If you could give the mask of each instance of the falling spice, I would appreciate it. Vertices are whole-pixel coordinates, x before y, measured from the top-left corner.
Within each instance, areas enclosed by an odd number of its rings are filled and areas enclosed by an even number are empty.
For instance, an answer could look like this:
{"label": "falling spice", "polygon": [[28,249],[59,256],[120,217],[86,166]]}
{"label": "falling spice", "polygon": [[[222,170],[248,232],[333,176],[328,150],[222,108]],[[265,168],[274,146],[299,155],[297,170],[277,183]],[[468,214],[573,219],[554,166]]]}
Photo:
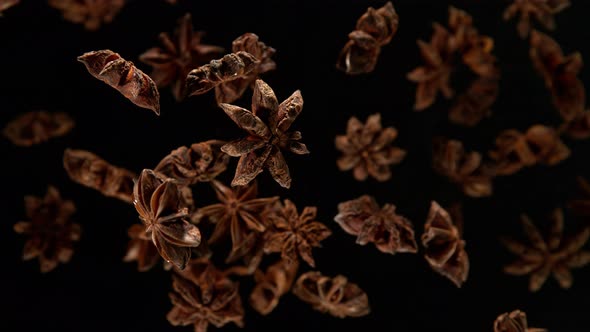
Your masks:
{"label": "falling spice", "polygon": [[32,111],[19,116],[7,124],[3,131],[4,136],[8,138],[14,145],[26,147],[42,143],[47,141],[52,138],[63,136],[70,132],[75,125],[74,121],[65,112],[56,112],[52,113],[45,111]]}
{"label": "falling spice", "polygon": [[160,106],[159,102],[160,96],[155,83],[149,76],[134,66],[133,63],[122,58],[119,54],[109,50],[89,51],[76,59],[83,63],[91,75],[100,80],[106,83],[117,90],[133,103],[140,107],[149,109],[160,115]]}
{"label": "falling spice", "polygon": [[[146,226],[142,224],[135,224],[130,227],[128,231],[128,235],[130,239],[127,249],[127,251],[123,259],[124,262],[128,262],[137,261],[137,267],[138,271],[143,272],[148,271],[160,261],[160,255],[151,238],[146,230]],[[164,262],[164,267],[167,271],[173,267],[169,262]]]}
{"label": "falling spice", "polygon": [[79,224],[73,222],[71,218],[76,209],[72,201],[62,199],[58,190],[54,186],[49,186],[45,197],[41,198],[33,196],[25,196],[25,208],[28,221],[19,221],[14,226],[14,232],[28,236],[23,252],[23,260],[29,260],[38,257],[40,264],[40,270],[43,274],[56,268],[59,263],[66,263],[70,261],[74,251],[73,244],[79,241],[81,233],[81,228]]}
{"label": "falling spice", "polygon": [[290,290],[295,280],[298,269],[298,263],[292,264],[287,263],[282,259],[268,268],[265,273],[257,269],[255,276],[256,285],[250,296],[250,304],[256,311],[263,315],[267,315],[273,311],[279,303],[280,298]]}
{"label": "falling spice", "polygon": [[514,310],[513,312],[507,313],[502,314],[497,317],[494,323],[494,332],[546,332],[546,329],[528,327],[528,323],[526,315],[523,311],[518,310]]}
{"label": "falling spice", "polygon": [[560,12],[571,5],[569,0],[514,0],[505,10],[503,14],[503,19],[506,21],[511,19],[517,15],[519,15],[517,26],[517,30],[520,37],[524,39],[527,38],[532,29],[531,18],[536,19],[546,30],[555,30],[555,22],[554,15]]}
{"label": "falling spice", "polygon": [[73,23],[80,24],[84,24],[85,29],[93,31],[99,29],[102,24],[107,24],[111,22],[119,12],[125,4],[125,0],[48,0],[49,5],[61,11],[64,19]]}

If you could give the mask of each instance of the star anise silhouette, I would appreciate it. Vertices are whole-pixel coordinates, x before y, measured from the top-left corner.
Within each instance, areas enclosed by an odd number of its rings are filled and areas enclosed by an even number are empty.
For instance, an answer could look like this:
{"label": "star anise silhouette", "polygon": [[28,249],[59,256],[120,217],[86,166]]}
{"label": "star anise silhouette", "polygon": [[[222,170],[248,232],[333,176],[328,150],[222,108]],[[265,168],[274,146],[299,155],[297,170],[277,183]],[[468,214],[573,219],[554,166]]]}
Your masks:
{"label": "star anise silhouette", "polygon": [[247,137],[228,143],[221,147],[222,151],[233,157],[240,157],[233,181],[231,186],[243,186],[250,182],[266,168],[271,174],[275,181],[285,188],[290,188],[291,180],[288,166],[281,151],[287,149],[297,154],[308,154],[309,152],[305,144],[299,142],[303,135],[298,131],[288,132],[289,128],[302,110],[303,100],[299,89],[279,105],[273,89],[261,80],[256,80],[252,101],[252,112],[238,106],[223,103],[219,105],[232,120],[249,134]]}
{"label": "star anise silhouette", "polygon": [[256,285],[250,296],[250,304],[256,311],[263,315],[267,315],[272,312],[279,302],[280,298],[290,290],[295,280],[299,265],[298,263],[290,264],[280,259],[278,262],[270,266],[264,274],[261,270],[257,270],[254,276]]}
{"label": "star anise silhouette", "polygon": [[61,11],[64,19],[79,24],[83,24],[87,30],[97,30],[102,24],[111,22],[125,4],[125,0],[49,0],[47,4]]}
{"label": "star anise silhouette", "polygon": [[546,332],[546,329],[528,327],[528,323],[527,318],[525,313],[519,310],[515,310],[509,313],[505,313],[498,316],[494,323],[494,332]]}
{"label": "star anise silhouette", "polygon": [[401,162],[406,155],[405,151],[392,145],[398,134],[397,130],[393,127],[382,128],[381,123],[381,115],[377,113],[368,117],[365,125],[355,117],[351,117],[348,122],[346,135],[342,135],[336,136],[335,143],[337,149],[343,152],[344,155],[338,159],[337,164],[339,169],[343,171],[353,170],[353,175],[356,180],[361,181],[366,180],[369,175],[379,181],[385,181],[391,178],[391,173],[390,166]]}
{"label": "star anise silhouette", "polygon": [[155,47],[148,50],[139,56],[139,60],[153,67],[150,77],[153,79],[159,88],[171,86],[173,95],[178,101],[184,98],[186,85],[186,78],[189,72],[194,68],[209,62],[222,54],[223,48],[211,45],[203,44],[201,42],[204,33],[200,31],[196,32],[193,31],[192,19],[190,14],[187,14],[178,21],[178,26],[172,38],[167,32],[159,35],[161,47]]}
{"label": "star anise silhouette", "polygon": [[267,234],[264,250],[267,253],[271,253],[280,252],[283,259],[290,263],[297,261],[299,256],[312,267],[315,267],[315,262],[312,255],[312,247],[321,247],[320,242],[333,233],[322,223],[315,220],[317,212],[317,207],[305,207],[300,215],[297,208],[290,200],[285,199],[284,204],[277,209],[268,210],[265,216],[272,228]]}
{"label": "star anise silhouette", "polygon": [[144,168],[135,184],[134,189],[134,205],[142,221],[146,226],[146,231],[151,237],[161,256],[167,261],[172,263],[180,269],[184,269],[191,255],[191,247],[198,247],[201,241],[201,236],[198,228],[184,219],[189,217],[188,209],[182,206],[181,192],[172,179],[164,178],[151,170]]}
{"label": "star anise silhouette", "polygon": [[[137,265],[138,271],[143,272],[148,271],[160,261],[160,255],[151,238],[149,232],[146,232],[146,226],[142,224],[134,224],[128,230],[128,235],[130,238],[126,253],[123,259],[124,262],[128,262],[137,261]],[[168,262],[164,262],[164,268],[168,270],[173,266]]]}
{"label": "star anise silhouette", "polygon": [[7,124],[2,133],[14,144],[18,146],[30,146],[47,141],[51,138],[66,135],[76,125],[70,116],[63,112],[50,113],[46,111],[32,111],[19,116]]}
{"label": "star anise silhouette", "polygon": [[514,0],[505,10],[503,14],[503,19],[506,21],[511,19],[517,15],[519,15],[519,20],[517,24],[517,30],[520,37],[524,39],[528,36],[531,30],[531,18],[535,19],[545,28],[549,30],[555,30],[555,21],[553,16],[569,6],[570,4],[569,0]]}
{"label": "star anise silhouette", "polygon": [[519,257],[516,261],[504,267],[504,273],[519,276],[530,274],[529,285],[529,290],[534,293],[541,288],[551,273],[562,289],[570,288],[574,280],[570,270],[576,268],[580,268],[590,263],[590,251],[581,250],[590,237],[590,227],[586,227],[578,233],[567,239],[563,240],[564,217],[561,209],[555,209],[551,216],[551,223],[548,236],[544,238],[539,230],[525,214],[521,216],[522,225],[526,236],[531,244],[525,244],[509,238],[503,238],[502,242],[507,249]]}
{"label": "star anise silhouette", "polygon": [[60,263],[67,263],[71,258],[73,254],[73,244],[80,240],[81,230],[79,224],[72,222],[71,217],[75,212],[75,207],[72,201],[68,200],[62,200],[59,192],[54,186],[49,186],[45,197],[41,198],[33,196],[25,196],[25,204],[26,214],[30,221],[19,221],[14,226],[15,232],[27,235],[29,238],[25,244],[23,252],[23,260],[28,260],[38,257],[40,264],[40,269],[43,274],[52,270]]}

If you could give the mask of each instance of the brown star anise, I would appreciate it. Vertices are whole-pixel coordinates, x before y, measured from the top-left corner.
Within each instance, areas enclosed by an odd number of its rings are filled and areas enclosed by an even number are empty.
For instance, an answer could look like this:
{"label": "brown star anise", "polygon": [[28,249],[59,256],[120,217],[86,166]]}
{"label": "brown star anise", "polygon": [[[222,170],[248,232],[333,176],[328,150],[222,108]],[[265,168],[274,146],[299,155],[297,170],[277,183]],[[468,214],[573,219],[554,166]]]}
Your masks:
{"label": "brown star anise", "polygon": [[305,144],[299,142],[303,135],[298,131],[288,132],[289,128],[302,110],[303,100],[299,89],[279,105],[273,89],[261,80],[256,80],[252,100],[252,112],[238,106],[223,103],[219,105],[232,120],[249,134],[247,137],[228,143],[221,147],[222,151],[233,157],[240,157],[231,186],[243,186],[250,182],[267,167],[275,181],[285,188],[290,188],[291,180],[288,166],[280,150],[287,149],[297,154],[308,154],[309,152]]}
{"label": "brown star anise", "polygon": [[75,212],[75,207],[72,201],[68,200],[62,200],[59,192],[54,186],[49,186],[46,194],[44,198],[40,198],[33,196],[25,196],[25,204],[26,214],[30,221],[19,221],[14,226],[14,231],[20,234],[26,234],[29,238],[25,244],[23,254],[23,260],[28,260],[38,257],[40,264],[40,269],[42,273],[48,272],[52,270],[60,263],[67,263],[71,258],[73,254],[73,243],[79,241],[81,233],[81,229],[79,224],[72,222],[71,217]]}
{"label": "brown star anise", "polygon": [[381,209],[373,197],[368,195],[364,195],[359,198],[341,203],[338,206],[339,213],[334,218],[344,231],[357,237],[356,244],[365,245],[370,242],[374,243],[377,249],[385,253],[395,254],[397,252],[417,253],[417,247],[412,223],[409,220],[395,212],[395,206],[391,204],[385,204]]}
{"label": "brown star anise", "polygon": [[19,116],[15,119],[7,124],[2,133],[15,145],[27,147],[47,141],[51,138],[65,135],[74,127],[75,123],[66,113],[62,112],[51,113],[44,111],[32,111]]}
{"label": "brown star anise", "polygon": [[381,123],[381,115],[378,113],[368,117],[365,125],[353,116],[348,120],[346,135],[340,135],[336,136],[335,143],[337,149],[343,152],[344,155],[337,160],[337,166],[342,171],[347,171],[352,169],[354,178],[359,181],[365,181],[369,175],[379,181],[385,181],[391,178],[391,173],[390,166],[400,163],[406,155],[405,151],[392,145],[398,134],[397,130],[393,127],[382,128]]}
{"label": "brown star anise", "polygon": [[569,207],[575,215],[585,217],[590,217],[590,183],[584,178],[578,175],[577,179],[577,195],[573,199],[569,201],[568,205]]}
{"label": "brown star anise", "polygon": [[273,311],[278,304],[281,297],[291,289],[297,273],[299,264],[291,264],[287,263],[283,260],[280,261],[270,266],[264,274],[261,270],[257,270],[254,276],[256,283],[255,287],[250,295],[250,304],[256,311],[263,315],[267,315]]}
{"label": "brown star anise", "polygon": [[[160,259],[160,255],[151,238],[146,230],[146,226],[142,224],[134,224],[128,230],[128,235],[130,238],[126,254],[123,259],[124,262],[128,262],[137,261],[137,265],[138,271],[143,272],[147,271],[157,264]],[[173,267],[169,262],[164,262],[164,267],[167,271]]]}
{"label": "brown star anise", "polygon": [[146,226],[146,232],[152,239],[161,256],[167,261],[183,270],[191,256],[191,247],[198,247],[201,241],[201,236],[198,228],[184,219],[189,217],[188,209],[182,206],[181,192],[176,184],[170,179],[165,179],[148,169],[144,169],[135,184],[134,189],[134,205],[142,221]]}
{"label": "brown star anise", "polygon": [[525,313],[519,310],[514,310],[513,312],[507,313],[502,314],[497,317],[494,323],[494,332],[546,332],[546,329],[528,327],[528,323],[527,318]]}
{"label": "brown star anise", "polygon": [[582,231],[563,241],[563,230],[564,224],[563,213],[561,209],[557,209],[552,213],[549,235],[544,239],[539,230],[525,214],[521,216],[523,228],[530,243],[529,245],[507,238],[502,239],[504,246],[511,252],[520,257],[518,260],[504,267],[504,273],[520,276],[530,274],[529,289],[533,293],[541,288],[551,273],[562,288],[570,288],[574,280],[570,270],[576,268],[580,268],[590,263],[590,251],[581,250],[590,237],[590,227],[585,227]]}
{"label": "brown star anise", "polygon": [[457,287],[461,287],[467,279],[469,271],[469,259],[465,249],[465,242],[462,238],[458,227],[454,224],[449,213],[442,208],[437,202],[432,201],[428,217],[424,227],[424,232],[422,235],[422,244],[425,249],[425,257],[427,261],[433,269],[435,271],[451,280]]}
{"label": "brown star anise", "polygon": [[102,24],[111,22],[125,4],[125,0],[48,0],[49,5],[61,11],[64,19],[77,24],[83,24],[87,30],[97,30]]}
{"label": "brown star anise", "polygon": [[297,280],[293,290],[294,294],[303,301],[311,304],[314,309],[324,313],[328,313],[339,318],[364,316],[370,313],[370,308],[367,295],[362,289],[355,284],[348,282],[347,278],[341,275],[331,278],[323,275],[319,272],[312,271],[302,274]]}
{"label": "brown star anise", "polygon": [[317,212],[317,207],[305,207],[300,215],[297,208],[290,200],[285,199],[284,204],[275,210],[268,210],[265,214],[266,219],[272,227],[267,236],[264,248],[265,253],[271,253],[280,252],[282,259],[289,263],[294,263],[300,257],[311,266],[315,268],[315,262],[312,255],[312,247],[321,247],[320,242],[333,233],[322,223],[315,220]]}
{"label": "brown star anise", "polygon": [[204,44],[200,43],[204,33],[200,31],[196,32],[193,31],[192,19],[190,14],[187,14],[179,20],[178,25],[173,38],[167,33],[161,33],[159,36],[161,47],[155,47],[148,50],[139,56],[139,60],[153,67],[150,77],[153,79],[159,88],[170,86],[172,87],[172,92],[177,101],[185,98],[186,78],[189,72],[194,68],[207,63],[212,60],[223,52],[223,48],[211,45]]}
{"label": "brown star anise", "polygon": [[549,30],[555,30],[555,21],[553,16],[569,6],[570,4],[569,0],[514,0],[505,10],[503,14],[503,19],[506,21],[511,19],[518,14],[519,16],[519,20],[517,24],[517,30],[520,37],[524,39],[528,36],[531,30],[531,17],[535,18],[543,27]]}
{"label": "brown star anise", "polygon": [[580,140],[590,138],[590,110],[586,110],[575,117],[570,121],[565,123],[560,127],[559,132],[565,132],[569,137],[573,139]]}

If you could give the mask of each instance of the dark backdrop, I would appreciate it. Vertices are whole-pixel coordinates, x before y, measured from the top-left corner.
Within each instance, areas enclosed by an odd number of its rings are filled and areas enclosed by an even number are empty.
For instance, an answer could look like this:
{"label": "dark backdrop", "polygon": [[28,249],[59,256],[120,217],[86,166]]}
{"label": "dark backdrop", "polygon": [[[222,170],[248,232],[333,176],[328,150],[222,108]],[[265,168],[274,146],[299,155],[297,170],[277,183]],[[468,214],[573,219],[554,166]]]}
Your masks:
{"label": "dark backdrop", "polygon": [[[473,1],[397,0],[394,4],[400,16],[400,29],[390,45],[384,46],[375,73],[351,78],[334,69],[335,60],[355,22],[368,6],[380,7],[384,1],[180,1],[180,6],[171,6],[162,1],[131,1],[113,21],[96,32],[85,31],[82,26],[63,21],[57,11],[47,7],[43,1],[23,0],[22,4],[6,12],[0,20],[1,44],[0,121],[3,125],[21,113],[33,110],[65,111],[75,119],[77,126],[69,135],[29,148],[14,147],[5,139],[0,140],[3,173],[1,238],[3,266],[1,275],[2,325],[13,331],[187,331],[191,328],[173,327],[164,318],[171,306],[166,293],[171,289],[170,276],[158,266],[148,273],[136,272],[136,265],[121,262],[127,243],[126,229],[138,219],[134,208],[70,181],[62,168],[62,152],[67,147],[91,150],[111,162],[135,171],[154,167],[165,154],[179,146],[213,138],[232,139],[242,134],[216,105],[212,94],[191,98],[177,105],[167,89],[161,90],[162,116],[134,106],[113,89],[91,77],[75,58],[88,50],[111,48],[149,73],[149,68],[137,62],[137,55],[156,44],[158,32],[173,30],[176,20],[190,10],[196,29],[208,31],[205,42],[229,48],[233,39],[245,32],[253,32],[276,49],[277,70],[264,76],[281,101],[300,88],[306,104],[293,129],[301,130],[311,152],[309,156],[287,155],[294,182],[290,191],[278,187],[266,172],[259,176],[261,196],[279,195],[293,200],[298,206],[317,205],[320,219],[335,232],[315,253],[318,269],[328,275],[343,274],[367,291],[373,312],[367,317],[343,320],[320,314],[290,294],[284,297],[276,310],[266,318],[247,308],[244,331],[339,331],[490,331],[497,314],[519,308],[526,311],[532,324],[554,331],[587,331],[590,327],[590,268],[574,271],[575,281],[571,290],[561,290],[552,279],[536,294],[527,292],[528,278],[504,276],[500,268],[514,258],[499,246],[498,235],[519,233],[518,215],[524,212],[539,220],[553,208],[562,206],[573,190],[575,174],[589,175],[588,142],[568,142],[574,154],[557,167],[535,167],[495,181],[495,196],[483,199],[464,199],[453,187],[430,169],[431,138],[437,134],[465,140],[467,147],[487,152],[499,130],[509,128],[525,129],[534,123],[557,124],[559,119],[542,82],[529,63],[527,43],[517,37],[514,22],[504,23],[500,17],[506,1]],[[449,3],[471,12],[480,31],[495,38],[495,51],[502,69],[501,93],[490,118],[470,130],[447,124],[447,103],[441,102],[422,113],[412,112],[415,86],[405,79],[405,74],[421,63],[415,41],[430,38],[432,21],[446,22]],[[445,204],[463,199],[465,208],[465,237],[471,261],[470,277],[461,290],[431,270],[420,255],[399,254],[394,256],[381,253],[372,246],[360,247],[333,222],[338,203],[364,194],[375,195],[380,203],[393,202],[401,213],[413,221],[419,236],[431,199]],[[20,262],[24,238],[12,232],[12,224],[24,218],[23,195],[43,195],[48,184],[55,184],[66,198],[73,199],[78,207],[76,218],[84,229],[72,261],[45,275],[39,273],[38,261]],[[348,117],[355,115],[364,121],[368,115],[381,112],[384,125],[399,128],[398,145],[408,151],[407,159],[393,169],[393,180],[356,182],[350,173],[338,172],[333,137],[344,132]],[[590,54],[590,28],[586,1],[580,0],[556,17],[558,30],[553,34],[567,53],[578,49],[584,57]],[[208,204],[211,194],[207,184],[196,187],[196,205]],[[574,229],[573,216],[566,214],[568,230]],[[589,70],[583,69],[580,77],[588,83]],[[231,179],[236,159],[223,179]],[[249,94],[239,103],[249,104]],[[226,331],[238,330],[228,325]]]}

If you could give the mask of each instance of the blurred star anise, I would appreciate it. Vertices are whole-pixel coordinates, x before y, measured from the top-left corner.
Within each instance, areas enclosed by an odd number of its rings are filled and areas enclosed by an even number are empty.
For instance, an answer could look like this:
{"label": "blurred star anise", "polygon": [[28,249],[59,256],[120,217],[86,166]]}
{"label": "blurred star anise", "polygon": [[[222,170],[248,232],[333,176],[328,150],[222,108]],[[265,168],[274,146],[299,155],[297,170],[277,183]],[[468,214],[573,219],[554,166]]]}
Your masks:
{"label": "blurred star anise", "polygon": [[341,203],[338,206],[339,213],[335,216],[335,220],[342,228],[345,232],[357,236],[356,242],[361,245],[365,245],[370,242],[374,243],[377,249],[385,253],[395,254],[397,252],[417,253],[417,247],[412,223],[409,220],[395,212],[395,206],[391,204],[385,204],[381,209],[373,197],[364,195],[359,198]]}
{"label": "blurred star anise", "polygon": [[20,3],[20,0],[0,0],[0,15],[2,15],[3,11],[4,11]]}
{"label": "blurred star anise", "polygon": [[519,20],[517,24],[517,30],[520,37],[524,39],[528,36],[531,30],[531,18],[535,19],[545,28],[549,30],[555,30],[555,21],[553,16],[557,13],[568,7],[570,4],[569,0],[514,0],[505,10],[503,14],[503,19],[506,21],[511,19],[518,14],[519,16]]}
{"label": "blurred star anise", "polygon": [[575,215],[583,217],[590,217],[590,183],[584,178],[578,175],[577,179],[577,190],[576,195],[573,199],[568,202],[568,206]]}
{"label": "blurred star anise", "polygon": [[522,223],[525,234],[530,243],[529,245],[507,238],[502,239],[504,246],[511,252],[520,257],[518,260],[504,267],[504,273],[519,276],[530,274],[529,290],[534,293],[541,288],[551,273],[562,288],[570,288],[574,280],[570,270],[576,268],[580,268],[590,263],[590,252],[581,248],[587,243],[590,237],[590,227],[586,227],[578,233],[567,239],[563,240],[563,230],[564,224],[563,213],[561,209],[556,209],[551,216],[551,223],[548,236],[544,238],[539,230],[525,214],[521,216]]}
{"label": "blurred star anise", "polygon": [[507,313],[502,314],[497,317],[494,323],[494,332],[546,332],[546,329],[538,328],[534,328],[528,327],[528,323],[527,318],[525,313],[519,310],[514,310],[513,312]]}
{"label": "blurred star anise", "polygon": [[272,312],[279,302],[281,296],[285,294],[291,289],[297,273],[299,264],[290,264],[280,260],[268,268],[264,274],[261,270],[257,270],[254,276],[256,283],[255,287],[250,295],[250,304],[256,311],[263,315],[267,315]]}
{"label": "blurred star anise", "polygon": [[343,171],[353,170],[353,175],[356,180],[361,181],[366,180],[369,175],[379,181],[385,181],[391,178],[391,172],[390,167],[401,162],[407,153],[403,150],[393,146],[393,141],[397,138],[398,132],[394,127],[381,128],[381,115],[378,113],[368,117],[365,125],[353,116],[348,120],[346,135],[340,135],[336,136],[335,143],[337,149],[343,152],[343,156],[337,160],[338,168]]}
{"label": "blurred star anise", "polygon": [[364,316],[370,313],[370,308],[367,295],[362,289],[355,284],[348,282],[347,278],[341,275],[331,278],[323,275],[319,272],[312,271],[302,274],[297,280],[293,290],[294,294],[303,301],[311,304],[314,309],[324,313],[328,313],[339,318]]}
{"label": "blurred star anise", "polygon": [[75,207],[72,201],[68,200],[62,200],[59,192],[55,187],[49,186],[45,197],[41,198],[33,196],[25,196],[25,204],[26,214],[30,221],[19,221],[14,226],[14,231],[20,234],[24,234],[29,237],[25,244],[23,254],[23,260],[28,260],[38,257],[40,264],[40,269],[42,273],[48,272],[52,270],[60,263],[68,263],[73,254],[73,243],[79,241],[81,233],[81,229],[79,224],[72,222],[71,217],[75,212]]}
{"label": "blurred star anise", "polygon": [[283,187],[290,188],[291,180],[288,166],[280,150],[289,150],[297,154],[308,154],[309,152],[305,144],[299,142],[303,135],[298,131],[288,132],[289,128],[302,110],[303,100],[299,89],[279,105],[273,89],[261,80],[256,80],[252,100],[252,111],[230,104],[220,104],[220,106],[231,119],[241,128],[248,132],[248,136],[244,138],[228,143],[221,147],[222,151],[233,157],[240,157],[231,186],[245,186],[266,168],[271,174],[274,180]]}
{"label": "blurred star anise", "polygon": [[77,24],[83,24],[87,30],[97,30],[102,24],[111,22],[125,4],[125,0],[48,0],[49,5],[61,11],[64,19]]}
{"label": "blurred star anise", "polygon": [[59,112],[51,113],[44,111],[32,111],[19,116],[7,124],[3,131],[4,136],[8,138],[14,145],[26,147],[38,144],[47,141],[51,138],[66,135],[75,125],[74,121],[65,112]]}
{"label": "blurred star anise", "polygon": [[[124,262],[128,262],[137,261],[137,265],[138,271],[143,272],[150,270],[160,259],[160,255],[151,238],[146,230],[146,226],[142,224],[134,224],[128,230],[128,235],[130,238],[126,253],[123,259]],[[173,266],[168,262],[164,262],[164,268],[168,270]]]}

